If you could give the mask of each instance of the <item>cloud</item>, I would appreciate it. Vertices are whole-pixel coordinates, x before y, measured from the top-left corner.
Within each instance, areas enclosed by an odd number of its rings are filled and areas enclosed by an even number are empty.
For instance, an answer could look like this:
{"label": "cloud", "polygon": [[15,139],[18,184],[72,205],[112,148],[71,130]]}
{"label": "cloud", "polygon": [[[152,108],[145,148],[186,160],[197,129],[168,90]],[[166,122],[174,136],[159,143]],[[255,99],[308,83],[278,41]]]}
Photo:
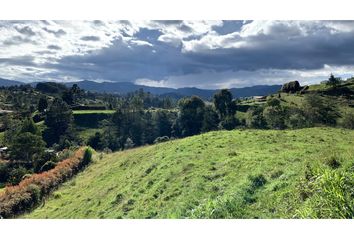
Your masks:
{"label": "cloud", "polygon": [[100,37],[96,36],[84,36],[80,38],[81,40],[86,41],[100,41]]}
{"label": "cloud", "polygon": [[322,80],[331,72],[344,76],[349,76],[354,64],[354,21],[183,21],[179,20],[163,21],[96,21],[0,21],[0,77],[21,80],[60,80],[67,81],[84,79],[93,80],[126,81],[155,86],[179,87],[188,86],[197,86],[203,88],[211,88],[280,83],[294,79],[306,82],[314,82]]}
{"label": "cloud", "polygon": [[53,30],[47,28],[47,27],[43,27],[45,28],[42,28],[45,32],[53,34],[55,37],[60,37],[66,35],[66,33],[63,29]]}
{"label": "cloud", "polygon": [[61,50],[62,48],[60,46],[56,45],[48,45],[47,48],[51,50]]}
{"label": "cloud", "polygon": [[37,34],[30,28],[32,27],[26,26],[23,27],[15,26],[15,29],[20,33],[27,36],[33,36]]}

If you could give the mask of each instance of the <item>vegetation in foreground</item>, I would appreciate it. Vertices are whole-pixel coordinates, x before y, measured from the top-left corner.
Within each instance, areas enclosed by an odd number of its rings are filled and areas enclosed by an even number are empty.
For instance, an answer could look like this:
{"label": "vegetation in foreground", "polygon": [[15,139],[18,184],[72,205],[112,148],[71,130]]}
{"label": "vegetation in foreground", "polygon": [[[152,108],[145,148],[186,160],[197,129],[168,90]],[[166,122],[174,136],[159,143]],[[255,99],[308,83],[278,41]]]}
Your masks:
{"label": "vegetation in foreground", "polygon": [[354,130],[331,128],[308,128],[296,130],[240,130],[211,132],[200,135],[144,147],[137,148],[111,154],[97,153],[94,157],[94,162],[84,171],[55,191],[43,206],[24,216],[26,218],[352,218],[354,203],[353,198]]}

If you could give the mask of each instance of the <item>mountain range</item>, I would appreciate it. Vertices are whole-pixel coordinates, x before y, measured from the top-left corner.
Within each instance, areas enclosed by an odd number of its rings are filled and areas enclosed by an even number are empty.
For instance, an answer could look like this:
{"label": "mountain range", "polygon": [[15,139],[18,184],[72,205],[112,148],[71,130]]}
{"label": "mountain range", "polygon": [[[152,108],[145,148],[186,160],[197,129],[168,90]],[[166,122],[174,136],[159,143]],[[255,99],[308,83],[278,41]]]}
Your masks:
{"label": "mountain range", "polygon": [[[81,88],[93,92],[103,92],[115,94],[125,94],[136,91],[142,88],[145,92],[149,92],[156,95],[169,96],[175,98],[181,98],[185,96],[189,96],[196,95],[204,99],[210,99],[213,95],[218,89],[213,90],[207,89],[201,89],[193,87],[178,88],[156,87],[147,86],[134,84],[129,82],[97,82],[85,80],[77,82],[71,82],[63,83],[70,88],[73,84],[77,84]],[[260,96],[272,94],[277,92],[281,87],[281,85],[258,85],[254,86],[239,88],[233,88],[229,89],[235,97],[243,97]],[[4,79],[0,78],[0,86],[8,86],[25,84],[25,83],[18,81]],[[31,85],[34,86],[38,83],[32,81]]]}

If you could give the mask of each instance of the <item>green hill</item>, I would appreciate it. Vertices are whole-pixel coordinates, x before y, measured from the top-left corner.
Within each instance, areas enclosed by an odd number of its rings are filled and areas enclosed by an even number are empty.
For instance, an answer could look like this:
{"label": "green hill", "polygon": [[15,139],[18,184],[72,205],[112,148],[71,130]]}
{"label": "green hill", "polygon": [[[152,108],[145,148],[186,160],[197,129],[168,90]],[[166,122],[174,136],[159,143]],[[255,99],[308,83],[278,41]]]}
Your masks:
{"label": "green hill", "polygon": [[338,172],[352,167],[354,162],[354,131],[331,128],[312,128],[297,130],[241,130],[212,132],[187,138],[110,154],[96,153],[94,162],[84,171],[55,191],[43,206],[22,217],[29,218],[214,218],[288,218],[305,216],[298,211],[306,212],[312,201],[311,197],[304,197],[304,180],[308,175],[309,168],[314,167],[325,170]]}

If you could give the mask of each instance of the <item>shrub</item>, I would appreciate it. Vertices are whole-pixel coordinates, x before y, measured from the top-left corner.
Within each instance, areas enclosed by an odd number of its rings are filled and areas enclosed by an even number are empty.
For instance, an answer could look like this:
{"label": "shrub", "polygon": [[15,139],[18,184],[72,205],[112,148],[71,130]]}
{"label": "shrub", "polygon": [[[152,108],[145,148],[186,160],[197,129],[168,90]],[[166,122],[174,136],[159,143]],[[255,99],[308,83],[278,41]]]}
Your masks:
{"label": "shrub", "polygon": [[23,176],[28,173],[28,170],[26,168],[22,167],[19,167],[14,169],[10,172],[8,182],[13,185],[15,185],[19,183],[22,179]]}
{"label": "shrub", "polygon": [[39,204],[42,198],[54,190],[63,182],[70,178],[90,162],[92,154],[91,149],[82,149],[77,150],[73,156],[58,163],[55,168],[48,171],[33,175],[21,181],[18,185],[14,186],[6,187],[4,191],[0,193],[0,216],[6,218],[10,218],[22,213],[34,207]]}
{"label": "shrub", "polygon": [[252,128],[265,128],[266,124],[266,122],[263,115],[263,107],[253,107],[249,109],[248,110],[246,113],[246,126]]}
{"label": "shrub", "polygon": [[85,166],[92,162],[92,156],[93,150],[90,148],[86,148],[85,153],[84,151],[83,159],[81,163],[84,167]]}
{"label": "shrub", "polygon": [[347,112],[343,114],[341,122],[342,127],[350,129],[354,129],[354,113],[350,112]]}

